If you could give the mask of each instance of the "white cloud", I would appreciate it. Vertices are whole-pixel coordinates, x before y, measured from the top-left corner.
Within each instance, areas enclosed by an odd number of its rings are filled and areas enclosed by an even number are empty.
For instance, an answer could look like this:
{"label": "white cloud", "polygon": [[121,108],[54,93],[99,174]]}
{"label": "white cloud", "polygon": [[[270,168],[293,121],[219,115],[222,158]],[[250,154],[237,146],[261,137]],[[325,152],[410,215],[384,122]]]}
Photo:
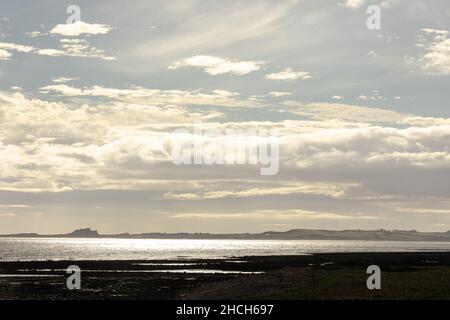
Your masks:
{"label": "white cloud", "polygon": [[[118,166],[133,159],[141,159],[149,165],[158,161],[169,161],[162,142],[168,134],[157,129],[161,125],[172,125],[197,121],[204,121],[221,115],[216,112],[192,111],[182,107],[170,106],[155,106],[117,103],[90,105],[69,105],[61,103],[53,103],[35,99],[29,100],[19,93],[9,94],[0,93],[0,114],[2,114],[2,126],[0,130],[0,160],[2,164],[0,171],[0,190],[59,191],[76,186],[83,188],[88,187],[87,182],[99,188],[101,184],[120,187],[120,179],[104,178],[100,170]],[[139,185],[139,179],[135,180],[132,184]]]}
{"label": "white cloud", "polygon": [[65,54],[66,53],[62,50],[56,49],[38,49],[37,52],[40,55],[44,55],[48,56],[57,57],[64,56]]}
{"label": "white cloud", "polygon": [[450,126],[450,119],[443,118],[427,117],[412,116],[403,119],[398,123],[414,126],[444,126],[442,125]]}
{"label": "white cloud", "polygon": [[[362,7],[366,4],[369,5],[367,0],[346,0],[343,2],[339,3],[339,5],[344,6],[351,9],[358,9]],[[384,9],[388,9],[392,8],[395,3],[399,1],[397,0],[378,0],[379,6]]]}
{"label": "white cloud", "polygon": [[6,60],[12,56],[12,54],[5,50],[1,49],[0,50],[0,60]]}
{"label": "white cloud", "polygon": [[176,90],[169,90],[151,89],[139,87],[134,87],[127,89],[110,88],[98,86],[89,87],[81,89],[62,84],[55,84],[46,86],[40,88],[42,92],[56,92],[66,96],[79,96],[102,97],[132,103],[141,103],[161,105],[171,104],[180,105],[210,105],[234,107],[241,107],[250,106],[252,102],[240,97],[238,93],[232,92],[225,90],[215,90],[211,93],[207,93],[195,90],[194,91]]}
{"label": "white cloud", "polygon": [[358,99],[363,100],[382,100],[383,98],[382,96],[378,95],[360,95],[359,94]]}
{"label": "white cloud", "polygon": [[284,102],[290,112],[307,117],[314,120],[329,120],[334,119],[356,123],[383,123],[394,124],[412,115],[399,113],[388,109],[374,108],[352,105],[337,103],[314,103],[304,104],[294,101]]}
{"label": "white cloud", "polygon": [[423,69],[428,72],[436,74],[450,74],[450,44],[449,31],[445,30],[426,29],[422,29],[425,35],[419,35],[419,40],[418,47],[422,48],[426,51],[418,60],[421,64]]}
{"label": "white cloud", "polygon": [[0,213],[0,217],[14,217],[17,215],[14,213]]}
{"label": "white cloud", "polygon": [[379,100],[383,100],[386,98],[382,96],[379,90],[372,90],[371,89],[370,94],[363,94],[358,96],[358,99],[363,100],[371,100],[375,101]]}
{"label": "white cloud", "polygon": [[313,219],[311,220],[322,219],[340,220],[355,219],[376,219],[379,217],[358,214],[354,215],[338,214],[339,213],[327,212],[313,211],[298,209],[292,209],[290,210],[257,210],[248,212],[228,213],[185,213],[170,215],[171,218],[184,219],[247,219],[270,220],[306,220]]}
{"label": "white cloud", "polygon": [[1,203],[0,208],[28,208],[31,206],[26,205],[14,204],[2,204]]}
{"label": "white cloud", "polygon": [[[101,94],[120,99],[86,104],[63,102],[57,103],[27,98],[20,93],[8,94],[0,93],[0,113],[3,117],[0,132],[0,177],[0,189],[20,191],[57,191],[79,189],[118,189],[139,190],[160,185],[159,190],[171,190],[164,196],[164,201],[177,200],[218,201],[229,198],[247,199],[253,197],[264,199],[268,197],[313,195],[337,199],[364,195],[368,198],[388,196],[389,189],[396,178],[382,177],[384,171],[393,172],[400,170],[412,180],[423,170],[448,170],[450,166],[450,126],[447,119],[408,119],[409,116],[386,110],[336,104],[319,103],[287,106],[290,111],[304,116],[310,120],[227,122],[222,114],[201,108],[196,111],[190,102],[186,107],[167,104],[153,105],[148,91],[135,88],[126,90],[97,87],[78,89],[59,84],[58,89],[76,91],[70,94]],[[280,179],[262,184],[255,182],[261,177],[250,167],[228,166],[225,175],[223,166],[212,166],[208,168],[173,166],[170,157],[174,130],[181,128],[191,130],[194,121],[204,121],[204,129],[213,128],[223,132],[227,129],[278,129],[280,136]],[[372,192],[363,178],[368,174],[371,182],[381,177],[379,183],[387,194]],[[394,128],[386,125],[402,122],[415,123],[421,120],[421,127]],[[224,142],[214,138],[203,141],[209,148],[222,147]],[[156,90],[157,99],[165,99],[173,93]],[[125,101],[131,97],[141,98],[148,104]],[[177,98],[191,97],[192,92],[180,91]],[[437,192],[443,188],[438,184],[435,189],[426,188],[426,192]],[[236,98],[228,92],[221,92],[229,98]],[[200,172],[203,182],[196,181]],[[337,179],[336,175],[344,176],[345,180]],[[370,174],[377,172],[376,179]],[[181,176],[185,183],[179,182]],[[298,182],[291,178],[298,177]]]}
{"label": "white cloud", "polygon": [[75,77],[76,78],[70,77],[56,77],[58,78],[53,78],[52,81],[54,83],[66,83],[79,79]]}
{"label": "white cloud", "polygon": [[187,58],[186,58],[176,62],[167,68],[174,70],[183,67],[195,67],[203,69],[207,73],[211,75],[215,75],[226,74],[245,75],[250,73],[256,71],[260,70],[264,62],[260,61],[234,61],[217,57],[205,55],[199,55]]}
{"label": "white cloud", "polygon": [[261,197],[269,195],[279,195],[302,194],[309,194],[324,195],[332,197],[338,197],[344,194],[348,187],[353,186],[350,184],[341,184],[343,183],[330,184],[309,182],[307,183],[303,183],[287,184],[283,186],[275,186],[277,187],[270,186],[249,188],[240,190],[218,190],[202,191],[194,193],[179,193],[169,192],[164,195],[165,199],[182,200],[200,200],[211,199],[234,198]]}
{"label": "white cloud", "polygon": [[385,9],[389,9],[393,7],[393,6],[399,2],[401,1],[398,0],[386,0],[382,1],[380,5],[381,7],[381,8]]}
{"label": "white cloud", "polygon": [[441,30],[428,28],[422,28],[421,30],[427,34],[432,34],[439,35],[445,37],[449,34],[449,31],[445,30]]}
{"label": "white cloud", "polygon": [[[285,137],[281,140],[283,145],[289,148],[290,156],[286,156],[293,165],[302,168],[335,168],[341,170],[352,168],[379,170],[383,168],[450,168],[450,155],[448,143],[443,141],[450,138],[450,126],[399,129],[386,127],[377,127],[370,126],[363,128],[336,129],[322,130],[298,136]],[[279,153],[283,154],[282,149]]]}
{"label": "white cloud", "polygon": [[46,35],[46,33],[42,33],[39,31],[31,31],[33,32],[29,32],[25,34],[31,38],[35,38],[41,36]]}
{"label": "white cloud", "polygon": [[[62,47],[57,49],[49,48],[42,49],[30,46],[11,43],[0,42],[0,50],[8,52],[9,57],[11,55],[9,51],[13,51],[27,53],[31,53],[55,57],[59,57],[66,56],[75,57],[98,58],[109,61],[116,59],[110,56],[105,55],[104,51],[96,48],[90,45],[86,40],[80,39],[60,39],[60,46]],[[6,56],[7,54],[3,53],[3,56]]]}
{"label": "white cloud", "polygon": [[[276,36],[276,32],[281,29],[298,4],[296,1],[260,1],[254,2],[250,5],[246,2],[227,2],[218,6],[210,6],[206,7],[199,2],[193,1],[184,3],[182,7],[168,2],[161,5],[171,14],[174,21],[183,21],[183,24],[174,24],[164,32],[164,37],[147,37],[135,47],[130,48],[130,52],[135,58],[144,57],[157,57],[166,56],[178,58],[190,56],[194,52],[205,52],[252,41],[271,35]],[[265,42],[262,48],[270,46],[275,47],[274,43]],[[202,15],[192,13],[202,11]]]}
{"label": "white cloud", "polygon": [[280,97],[290,96],[291,94],[290,92],[286,92],[272,91],[273,92],[269,92],[268,95],[269,96],[277,98]]}
{"label": "white cloud", "polygon": [[83,34],[94,35],[103,34],[107,34],[112,30],[112,26],[101,24],[92,24],[81,21],[79,21],[72,24],[59,24],[54,27],[50,32],[52,34],[56,34],[66,36],[79,36]]}
{"label": "white cloud", "polygon": [[342,100],[345,98],[342,96],[336,95],[331,98],[334,100]]}
{"label": "white cloud", "polygon": [[30,52],[34,50],[34,48],[30,46],[21,45],[13,43],[10,43],[0,42],[0,60],[8,60],[12,55],[11,51],[22,52],[26,53]]}
{"label": "white cloud", "polygon": [[442,209],[424,208],[397,208],[396,211],[401,212],[411,213],[436,214],[450,214],[450,209]]}
{"label": "white cloud", "polygon": [[345,6],[349,8],[350,8],[354,9],[362,7],[365,4],[366,0],[347,0],[342,4]]}
{"label": "white cloud", "polygon": [[372,58],[376,58],[378,56],[376,52],[374,51],[370,51],[367,53],[367,57],[368,56]]}
{"label": "white cloud", "polygon": [[8,50],[12,51],[23,52],[28,53],[34,51],[34,48],[31,46],[22,45],[13,43],[10,43],[0,42],[0,49]]}
{"label": "white cloud", "polygon": [[108,61],[117,60],[114,57],[105,55],[104,51],[96,48],[90,45],[86,40],[82,39],[61,39],[60,42],[62,49],[41,49],[37,50],[37,54],[56,57],[65,56],[75,57],[90,58],[97,58],[102,59]]}
{"label": "white cloud", "polygon": [[284,81],[294,81],[300,78],[300,79],[305,80],[309,79],[313,76],[308,72],[300,71],[295,71],[295,70],[291,68],[287,68],[280,72],[268,74],[264,77],[269,80]]}

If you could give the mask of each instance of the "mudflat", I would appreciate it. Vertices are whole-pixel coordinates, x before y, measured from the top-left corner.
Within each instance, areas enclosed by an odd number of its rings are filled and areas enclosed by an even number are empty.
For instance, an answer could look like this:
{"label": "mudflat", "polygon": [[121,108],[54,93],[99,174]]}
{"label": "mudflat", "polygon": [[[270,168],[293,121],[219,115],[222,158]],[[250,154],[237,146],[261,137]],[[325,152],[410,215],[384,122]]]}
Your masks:
{"label": "mudflat", "polygon": [[[136,260],[118,261],[38,261],[0,262],[0,299],[54,299],[58,300],[75,299],[210,299],[215,300],[238,299],[432,299],[450,299],[450,252],[404,252],[402,253],[331,253],[296,256],[261,256],[233,257],[221,259]],[[69,290],[66,285],[67,277],[66,268],[71,265],[77,265],[81,270],[81,290]],[[370,275],[365,272],[369,265],[378,265],[381,270],[381,290],[368,290],[365,283]]]}

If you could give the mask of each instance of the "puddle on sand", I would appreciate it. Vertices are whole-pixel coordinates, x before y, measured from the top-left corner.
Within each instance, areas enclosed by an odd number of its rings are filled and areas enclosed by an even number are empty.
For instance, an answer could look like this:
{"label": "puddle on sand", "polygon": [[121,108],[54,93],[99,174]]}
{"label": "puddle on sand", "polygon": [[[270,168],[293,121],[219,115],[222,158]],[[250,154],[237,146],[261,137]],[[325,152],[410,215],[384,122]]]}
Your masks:
{"label": "puddle on sand", "polygon": [[205,269],[176,269],[174,270],[149,270],[149,272],[156,273],[198,273],[217,274],[215,273],[222,274],[261,274],[265,272],[260,271],[251,272],[241,271],[231,271],[225,270]]}

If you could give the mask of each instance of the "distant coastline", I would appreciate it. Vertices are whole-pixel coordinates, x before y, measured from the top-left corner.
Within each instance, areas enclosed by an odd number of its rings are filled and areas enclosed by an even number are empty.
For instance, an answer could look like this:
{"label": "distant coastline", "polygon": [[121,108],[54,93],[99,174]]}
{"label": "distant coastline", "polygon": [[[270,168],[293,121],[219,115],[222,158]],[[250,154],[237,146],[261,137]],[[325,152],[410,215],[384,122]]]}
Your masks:
{"label": "distant coastline", "polygon": [[429,241],[450,242],[450,231],[444,232],[426,232],[398,230],[344,230],[340,231],[326,230],[319,230],[297,229],[282,232],[270,231],[258,233],[222,234],[200,233],[148,233],[132,234],[128,233],[114,234],[99,234],[98,231],[90,228],[84,228],[65,234],[59,234],[43,235],[35,233],[21,233],[0,235],[1,238],[105,238],[140,239],[225,239],[248,240],[347,240],[376,241]]}

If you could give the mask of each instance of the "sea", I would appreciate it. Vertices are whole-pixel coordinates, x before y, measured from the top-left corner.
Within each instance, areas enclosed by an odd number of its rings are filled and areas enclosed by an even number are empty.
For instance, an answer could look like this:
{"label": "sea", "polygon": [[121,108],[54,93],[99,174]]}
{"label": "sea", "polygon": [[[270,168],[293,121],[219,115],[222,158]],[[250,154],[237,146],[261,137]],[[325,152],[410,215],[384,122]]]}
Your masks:
{"label": "sea", "polygon": [[69,260],[73,261],[80,260],[172,260],[195,259],[226,258],[246,256],[291,255],[306,255],[316,253],[380,252],[415,252],[438,251],[450,252],[450,242],[427,242],[336,240],[217,240],[149,239],[79,238],[0,238],[0,261],[22,261]]}

